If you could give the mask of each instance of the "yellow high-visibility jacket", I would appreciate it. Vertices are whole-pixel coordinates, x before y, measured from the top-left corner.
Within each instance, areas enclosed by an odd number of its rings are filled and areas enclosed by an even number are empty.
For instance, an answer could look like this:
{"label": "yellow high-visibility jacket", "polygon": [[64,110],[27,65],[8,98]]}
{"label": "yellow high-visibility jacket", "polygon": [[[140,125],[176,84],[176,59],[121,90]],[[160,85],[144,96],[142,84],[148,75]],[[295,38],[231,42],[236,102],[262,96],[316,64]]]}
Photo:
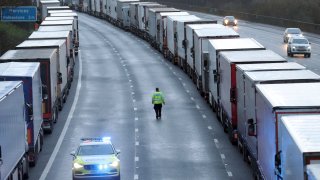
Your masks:
{"label": "yellow high-visibility jacket", "polygon": [[164,104],[165,103],[163,94],[161,93],[163,92],[154,92],[152,96],[152,104]]}

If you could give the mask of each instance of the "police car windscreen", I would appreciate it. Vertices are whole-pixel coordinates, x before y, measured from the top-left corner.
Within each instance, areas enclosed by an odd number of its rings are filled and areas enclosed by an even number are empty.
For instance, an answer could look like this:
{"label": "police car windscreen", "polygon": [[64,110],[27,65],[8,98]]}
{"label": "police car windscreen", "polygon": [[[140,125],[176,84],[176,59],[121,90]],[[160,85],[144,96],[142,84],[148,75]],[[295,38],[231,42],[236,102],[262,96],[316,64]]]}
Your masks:
{"label": "police car windscreen", "polygon": [[79,148],[78,155],[81,156],[99,155],[103,155],[114,154],[112,146],[108,144],[104,144],[102,145],[90,145],[80,146]]}

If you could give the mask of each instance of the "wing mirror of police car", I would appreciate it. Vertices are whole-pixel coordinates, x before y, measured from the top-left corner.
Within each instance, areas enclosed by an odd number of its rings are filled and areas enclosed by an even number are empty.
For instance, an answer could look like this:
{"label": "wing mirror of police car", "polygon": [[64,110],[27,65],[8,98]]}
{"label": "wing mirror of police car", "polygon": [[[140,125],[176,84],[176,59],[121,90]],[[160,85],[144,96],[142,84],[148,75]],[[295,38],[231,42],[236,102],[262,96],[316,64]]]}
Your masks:
{"label": "wing mirror of police car", "polygon": [[73,152],[70,152],[70,155],[74,157],[75,157],[75,151],[71,151]]}
{"label": "wing mirror of police car", "polygon": [[116,150],[116,154],[118,155],[122,152],[120,150]]}

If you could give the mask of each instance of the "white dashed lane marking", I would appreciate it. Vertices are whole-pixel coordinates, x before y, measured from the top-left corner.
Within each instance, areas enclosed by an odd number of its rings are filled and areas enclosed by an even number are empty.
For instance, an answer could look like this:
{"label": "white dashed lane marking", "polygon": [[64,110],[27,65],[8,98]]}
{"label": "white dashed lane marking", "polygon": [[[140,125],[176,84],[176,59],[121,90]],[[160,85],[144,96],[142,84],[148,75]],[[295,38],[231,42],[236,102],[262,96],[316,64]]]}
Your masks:
{"label": "white dashed lane marking", "polygon": [[138,141],[134,144],[137,146],[139,146],[139,142]]}
{"label": "white dashed lane marking", "polygon": [[224,154],[220,154],[221,158],[224,159],[226,158]]}
{"label": "white dashed lane marking", "polygon": [[134,176],[134,180],[138,180],[139,178],[139,177],[136,173]]}
{"label": "white dashed lane marking", "polygon": [[135,120],[136,121],[138,121],[140,119],[136,117]]}
{"label": "white dashed lane marking", "polygon": [[137,127],[135,130],[136,133],[140,131],[139,130]]}
{"label": "white dashed lane marking", "polygon": [[212,130],[212,127],[210,126],[207,127],[209,128],[207,129]]}
{"label": "white dashed lane marking", "polygon": [[232,172],[228,171],[227,172],[229,177],[232,177],[233,176]]}
{"label": "white dashed lane marking", "polygon": [[197,107],[195,108],[200,109],[200,106],[198,105],[195,106]]}
{"label": "white dashed lane marking", "polygon": [[206,115],[202,115],[203,119],[206,119]]}
{"label": "white dashed lane marking", "polygon": [[135,157],[135,161],[138,162],[139,161],[139,157]]}

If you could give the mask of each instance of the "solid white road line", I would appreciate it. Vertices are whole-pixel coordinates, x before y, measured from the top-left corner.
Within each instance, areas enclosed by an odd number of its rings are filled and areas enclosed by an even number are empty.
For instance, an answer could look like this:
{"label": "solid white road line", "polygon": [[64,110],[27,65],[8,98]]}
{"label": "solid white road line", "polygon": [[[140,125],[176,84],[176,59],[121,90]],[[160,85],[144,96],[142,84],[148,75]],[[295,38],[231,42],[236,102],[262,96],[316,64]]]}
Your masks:
{"label": "solid white road line", "polygon": [[58,152],[59,152],[61,145],[65,136],[71,121],[73,117],[74,112],[79,98],[79,95],[81,87],[82,69],[81,50],[79,50],[79,73],[77,87],[76,92],[72,106],[70,112],[69,112],[67,120],[64,126],[57,143],[53,151],[47,164],[46,165],[44,170],[41,175],[39,180],[45,180],[49,172],[56,157]]}

